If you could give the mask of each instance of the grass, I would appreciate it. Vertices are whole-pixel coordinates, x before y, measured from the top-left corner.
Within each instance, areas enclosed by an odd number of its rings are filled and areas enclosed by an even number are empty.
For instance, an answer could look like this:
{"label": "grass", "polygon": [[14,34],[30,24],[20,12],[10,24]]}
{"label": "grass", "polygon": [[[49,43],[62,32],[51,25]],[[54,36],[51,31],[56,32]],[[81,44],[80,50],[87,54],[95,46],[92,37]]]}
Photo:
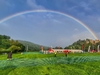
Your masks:
{"label": "grass", "polygon": [[[99,62],[95,62],[91,63],[91,62],[76,64],[69,64],[65,65],[67,64],[52,65],[41,66],[37,66],[23,67],[17,67],[7,68],[3,70],[0,71],[1,75],[8,75],[6,74],[11,75],[99,75],[100,73],[100,69],[99,71],[100,67],[100,66],[98,66],[100,62],[99,60]],[[90,65],[91,64],[93,65]]]}
{"label": "grass", "polygon": [[64,54],[57,54],[57,57],[54,57],[54,54],[30,54],[26,53],[28,54],[22,54],[24,55],[18,54],[13,54],[13,60],[9,61],[10,60],[6,60],[7,55],[0,55],[0,75],[99,75],[100,73],[100,54],[98,53],[81,53],[69,54],[66,58]]}

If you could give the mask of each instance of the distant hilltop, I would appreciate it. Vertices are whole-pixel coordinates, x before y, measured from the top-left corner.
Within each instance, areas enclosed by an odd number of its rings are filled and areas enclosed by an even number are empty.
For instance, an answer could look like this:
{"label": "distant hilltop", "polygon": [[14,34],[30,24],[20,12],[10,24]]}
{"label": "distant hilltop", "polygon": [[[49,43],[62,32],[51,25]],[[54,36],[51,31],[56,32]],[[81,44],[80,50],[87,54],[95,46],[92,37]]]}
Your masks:
{"label": "distant hilltop", "polygon": [[65,47],[65,49],[78,49],[82,50],[82,46],[84,46],[84,50],[87,51],[88,51],[89,46],[91,46],[91,49],[95,49],[96,50],[98,46],[99,44],[100,46],[100,40],[95,39],[97,40],[89,39],[87,39],[83,40],[79,39],[79,40],[75,42],[71,45]]}
{"label": "distant hilltop", "polygon": [[87,39],[86,40],[87,45],[89,43],[95,44],[100,42],[100,40],[95,39],[97,40]]}

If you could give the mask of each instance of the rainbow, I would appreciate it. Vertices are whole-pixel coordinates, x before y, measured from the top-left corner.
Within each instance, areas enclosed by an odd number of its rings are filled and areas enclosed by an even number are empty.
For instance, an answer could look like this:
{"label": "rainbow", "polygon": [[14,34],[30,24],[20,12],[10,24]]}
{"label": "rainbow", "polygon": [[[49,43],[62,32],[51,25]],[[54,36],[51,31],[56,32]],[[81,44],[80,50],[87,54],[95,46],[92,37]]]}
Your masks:
{"label": "rainbow", "polygon": [[0,19],[0,23],[2,23],[14,17],[24,14],[36,12],[48,12],[60,14],[62,15],[70,18],[77,22],[87,29],[90,33],[95,39],[99,39],[98,38],[94,33],[87,25],[83,23],[79,20],[67,14],[61,12],[50,10],[27,10],[29,11],[20,12],[13,15],[7,17],[1,20]]}

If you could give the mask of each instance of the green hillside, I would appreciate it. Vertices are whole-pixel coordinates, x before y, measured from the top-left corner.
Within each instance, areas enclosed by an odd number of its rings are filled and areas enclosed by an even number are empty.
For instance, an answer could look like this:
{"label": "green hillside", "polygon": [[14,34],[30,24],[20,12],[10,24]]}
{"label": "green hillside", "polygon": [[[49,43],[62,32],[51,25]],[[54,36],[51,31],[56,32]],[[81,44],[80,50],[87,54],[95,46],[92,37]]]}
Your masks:
{"label": "green hillside", "polygon": [[[31,51],[29,52],[34,51],[40,51],[41,49],[41,45],[36,44],[28,41],[18,40],[18,42],[22,43],[25,47],[26,52],[27,51]],[[46,51],[48,48],[49,47],[43,46]]]}
{"label": "green hillside", "polygon": [[84,46],[84,50],[87,51],[88,51],[88,47],[91,46],[90,49],[93,50],[97,50],[97,46],[100,45],[100,40],[94,40],[90,39],[82,40],[79,39],[79,40],[75,42],[71,45],[65,47],[65,49],[82,49],[82,46]]}
{"label": "green hillside", "polygon": [[22,45],[24,44],[19,43],[18,40],[14,40],[9,37],[10,36],[4,35],[0,35],[0,53],[4,53],[7,52],[12,51],[16,53],[17,52],[21,52],[25,50],[25,46]]}
{"label": "green hillside", "polygon": [[15,53],[17,52],[21,52],[30,51],[28,52],[36,51],[40,51],[41,50],[41,46],[45,48],[43,49],[46,49],[47,51],[48,47],[36,44],[26,41],[20,40],[15,40],[10,38],[10,36],[4,35],[0,35],[0,54],[3,53],[7,52],[12,51]]}

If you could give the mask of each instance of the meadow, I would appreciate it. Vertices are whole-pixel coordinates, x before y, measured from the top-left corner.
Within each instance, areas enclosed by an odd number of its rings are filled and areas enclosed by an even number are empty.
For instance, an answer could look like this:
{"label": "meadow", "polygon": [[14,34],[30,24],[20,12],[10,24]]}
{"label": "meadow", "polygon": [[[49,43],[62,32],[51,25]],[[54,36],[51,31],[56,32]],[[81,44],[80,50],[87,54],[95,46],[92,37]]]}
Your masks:
{"label": "meadow", "polygon": [[13,54],[13,59],[11,60],[7,60],[7,55],[0,55],[0,75],[100,75],[100,53],[73,53],[75,54],[71,53],[67,55],[69,56],[67,57],[63,54],[57,54],[57,57],[54,57],[54,54],[48,54],[32,53],[19,54],[21,53],[17,54]]}

